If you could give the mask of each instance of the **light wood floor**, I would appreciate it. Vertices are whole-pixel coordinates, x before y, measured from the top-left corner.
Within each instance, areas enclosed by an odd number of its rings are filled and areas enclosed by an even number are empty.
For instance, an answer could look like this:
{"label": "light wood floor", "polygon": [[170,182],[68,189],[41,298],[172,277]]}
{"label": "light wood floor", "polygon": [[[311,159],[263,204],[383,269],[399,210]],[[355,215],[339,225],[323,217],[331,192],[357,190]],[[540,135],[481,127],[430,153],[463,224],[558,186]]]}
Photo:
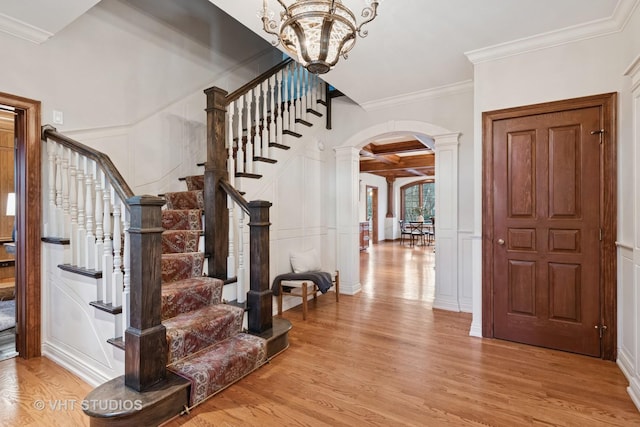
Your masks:
{"label": "light wood floor", "polygon": [[[380,244],[361,255],[363,291],[355,296],[342,296],[338,304],[332,295],[320,296],[316,305],[311,303],[307,320],[303,322],[301,308],[295,308],[283,313],[294,325],[290,335],[291,347],[270,363],[193,410],[191,414],[169,421],[168,426],[443,426],[525,426],[529,425],[588,426],[615,426],[640,425],[640,415],[626,393],[627,382],[615,364],[597,359],[501,341],[468,337],[471,315],[431,310],[434,272],[432,247],[402,248],[397,242]],[[78,410],[36,410],[33,403],[37,399],[81,399],[90,391],[87,385],[46,359],[25,362],[15,359],[0,363],[0,425],[89,425]]]}

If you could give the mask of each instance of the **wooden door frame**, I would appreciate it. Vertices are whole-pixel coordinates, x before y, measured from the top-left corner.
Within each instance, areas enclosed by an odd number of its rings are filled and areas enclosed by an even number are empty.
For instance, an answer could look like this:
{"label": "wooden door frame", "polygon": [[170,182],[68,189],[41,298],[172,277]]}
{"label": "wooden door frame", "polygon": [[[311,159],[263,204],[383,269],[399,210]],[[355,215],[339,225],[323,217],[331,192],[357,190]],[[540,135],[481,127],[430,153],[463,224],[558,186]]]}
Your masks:
{"label": "wooden door frame", "polygon": [[15,136],[16,146],[15,171],[15,186],[17,203],[16,222],[16,306],[17,321],[16,330],[16,347],[20,357],[27,358],[40,356],[41,352],[41,152],[40,117],[41,102],[0,92],[0,103],[15,108],[16,116]]}
{"label": "wooden door frame", "polygon": [[604,130],[601,154],[600,188],[600,221],[603,234],[600,249],[600,279],[601,305],[600,312],[602,324],[608,326],[601,343],[601,358],[609,360],[616,360],[617,324],[617,285],[616,248],[615,244],[617,227],[617,92],[505,109],[486,112],[482,114],[483,131],[482,234],[482,337],[494,337],[493,308],[493,246],[494,231],[493,226],[493,180],[493,122],[498,120],[550,113],[573,109],[593,107],[601,107],[601,118]]}
{"label": "wooden door frame", "polygon": [[[372,220],[371,241],[373,245],[379,242],[378,235],[378,187],[376,186],[366,185],[366,191],[365,193],[367,196],[366,200],[368,200],[368,193],[371,188],[372,191]],[[365,205],[365,211],[367,208]],[[365,202],[365,204],[369,202]]]}

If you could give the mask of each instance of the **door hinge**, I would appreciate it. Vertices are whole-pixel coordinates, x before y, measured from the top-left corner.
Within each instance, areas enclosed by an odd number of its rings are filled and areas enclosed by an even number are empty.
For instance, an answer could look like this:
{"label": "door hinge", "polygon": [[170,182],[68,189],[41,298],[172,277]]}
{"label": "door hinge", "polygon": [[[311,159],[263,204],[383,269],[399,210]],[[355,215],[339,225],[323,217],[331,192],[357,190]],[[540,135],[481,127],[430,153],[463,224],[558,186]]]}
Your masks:
{"label": "door hinge", "polygon": [[604,332],[606,332],[607,328],[607,326],[605,325],[597,325],[596,324],[595,329],[598,329],[599,334],[599,338],[602,339],[603,337]]}
{"label": "door hinge", "polygon": [[600,130],[595,130],[590,132],[592,136],[598,134],[599,136],[599,143],[602,144],[603,142],[603,135],[605,131],[605,129],[598,129]]}
{"label": "door hinge", "polygon": [[603,233],[602,234],[602,230],[600,227],[599,232],[599,240],[602,241],[602,237]]}

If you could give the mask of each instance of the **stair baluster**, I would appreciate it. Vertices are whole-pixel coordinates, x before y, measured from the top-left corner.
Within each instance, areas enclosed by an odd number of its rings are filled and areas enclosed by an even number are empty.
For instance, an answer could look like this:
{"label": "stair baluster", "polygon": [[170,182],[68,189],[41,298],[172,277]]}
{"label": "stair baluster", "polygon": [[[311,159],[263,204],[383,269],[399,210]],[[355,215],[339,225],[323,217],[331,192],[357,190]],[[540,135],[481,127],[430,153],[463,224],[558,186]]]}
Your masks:
{"label": "stair baluster", "polygon": [[122,220],[121,215],[122,203],[118,194],[114,190],[113,199],[113,255],[113,276],[112,287],[108,292],[107,298],[103,302],[107,304],[111,303],[113,297],[116,293],[117,289],[123,289],[122,257],[122,243],[123,239],[122,232]]}
{"label": "stair baluster", "polygon": [[70,163],[69,170],[69,189],[70,211],[70,251],[71,255],[70,264],[74,266],[77,265],[77,245],[74,238],[77,236],[78,228],[77,220],[78,216],[77,201],[77,168],[75,160],[75,154],[69,148],[69,159]]}
{"label": "stair baluster", "polygon": [[120,329],[122,332],[122,338],[125,342],[126,333],[125,333],[130,324],[130,318],[131,308],[130,304],[131,284],[131,253],[130,218],[131,214],[129,210],[125,209],[125,205],[123,203],[124,221],[124,234],[123,275],[123,286],[116,286],[113,290],[113,305],[123,307]]}
{"label": "stair baluster", "polygon": [[245,277],[246,273],[245,268],[244,245],[244,229],[245,213],[242,209],[238,209],[238,260],[237,285],[237,299],[238,303],[244,303],[246,299],[245,297],[246,293]]}
{"label": "stair baluster", "polygon": [[61,228],[61,237],[65,237],[69,236],[70,213],[69,210],[70,207],[69,202],[69,155],[68,150],[60,145],[62,161],[62,205]]}
{"label": "stair baluster", "polygon": [[284,99],[283,101],[284,85],[283,83],[284,79],[284,70],[280,70],[277,74],[277,81],[276,86],[274,89],[275,117],[274,115],[275,125],[275,143],[282,145],[283,143],[283,134],[282,132],[284,128]]}
{"label": "stair baluster", "polygon": [[108,300],[113,286],[113,243],[111,239],[112,222],[111,211],[112,206],[111,203],[111,185],[105,176],[103,195],[103,221],[104,235],[102,259],[102,269],[103,275],[102,279],[103,287],[103,293],[98,298],[104,302],[104,301]]}
{"label": "stair baluster", "polygon": [[[96,180],[95,181],[95,230],[96,239],[95,244],[95,249],[93,254],[94,258],[94,267],[96,271],[102,271],[102,257],[104,250],[104,232],[103,223],[104,217],[103,213],[104,203],[103,197],[104,177],[104,173],[98,168],[96,163],[94,162]],[[104,280],[102,282],[104,286]]]}
{"label": "stair baluster", "polygon": [[77,186],[78,222],[76,241],[77,245],[77,266],[81,268],[86,268],[86,262],[85,247],[86,239],[85,216],[85,209],[86,207],[84,195],[84,185],[85,177],[84,177],[86,158],[81,156],[76,152],[77,168],[77,172],[76,176],[77,180]]}
{"label": "stair baluster", "polygon": [[268,84],[268,80],[266,80],[261,83],[260,87],[261,101],[261,109],[260,116],[261,120],[260,129],[260,148],[259,152],[261,157],[270,157],[268,151],[268,142],[267,131],[268,121],[267,119],[269,114],[268,109],[268,97],[269,91]]}
{"label": "stair baluster", "polygon": [[267,151],[267,157],[273,158],[271,143],[276,142],[276,129],[275,131],[276,123],[276,111],[275,107],[276,85],[276,78],[274,73],[269,79],[269,106],[267,116],[268,123],[267,126],[267,131],[268,131],[266,143]]}
{"label": "stair baluster", "polygon": [[48,197],[49,201],[48,210],[48,218],[47,227],[45,232],[53,237],[57,234],[55,217],[55,212],[56,208],[55,203],[55,176],[56,172],[55,161],[55,152],[56,146],[52,141],[47,144],[48,166]]}
{"label": "stair baluster", "polygon": [[61,209],[62,209],[62,147],[56,144],[55,147],[55,165],[56,169],[55,178],[55,213],[54,220],[56,228],[56,237],[64,237],[64,227],[62,222],[63,220]]}
{"label": "stair baluster", "polygon": [[94,186],[93,171],[95,168],[95,162],[85,158],[86,164],[85,187],[86,185],[85,206],[86,229],[85,258],[85,267],[90,270],[95,270],[95,249],[96,238],[94,234]]}
{"label": "stair baluster", "polygon": [[244,156],[245,160],[244,171],[246,173],[253,173],[253,149],[252,132],[251,101],[249,98],[250,92],[243,96],[243,117],[244,127],[243,131],[245,136],[244,138],[246,142],[244,146],[244,150],[245,152]]}

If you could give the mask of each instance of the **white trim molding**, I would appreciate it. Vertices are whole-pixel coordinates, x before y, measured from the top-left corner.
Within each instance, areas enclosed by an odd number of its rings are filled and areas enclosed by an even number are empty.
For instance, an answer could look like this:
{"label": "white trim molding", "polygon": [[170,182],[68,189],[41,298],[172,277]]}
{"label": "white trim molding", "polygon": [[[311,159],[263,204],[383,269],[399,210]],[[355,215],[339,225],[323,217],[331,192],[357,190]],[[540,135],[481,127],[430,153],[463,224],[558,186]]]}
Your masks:
{"label": "white trim molding", "polygon": [[391,107],[419,101],[447,96],[455,94],[473,91],[473,80],[464,80],[464,81],[423,90],[410,93],[384,98],[377,100],[371,101],[361,104],[361,107],[368,111]]}
{"label": "white trim molding", "polygon": [[611,17],[599,19],[584,23],[564,28],[483,48],[469,51],[464,53],[473,64],[490,61],[574,42],[616,33],[623,30],[640,0],[619,0]]}
{"label": "white trim molding", "polygon": [[54,35],[47,31],[1,13],[0,14],[0,31],[8,34],[36,44],[41,44]]}

